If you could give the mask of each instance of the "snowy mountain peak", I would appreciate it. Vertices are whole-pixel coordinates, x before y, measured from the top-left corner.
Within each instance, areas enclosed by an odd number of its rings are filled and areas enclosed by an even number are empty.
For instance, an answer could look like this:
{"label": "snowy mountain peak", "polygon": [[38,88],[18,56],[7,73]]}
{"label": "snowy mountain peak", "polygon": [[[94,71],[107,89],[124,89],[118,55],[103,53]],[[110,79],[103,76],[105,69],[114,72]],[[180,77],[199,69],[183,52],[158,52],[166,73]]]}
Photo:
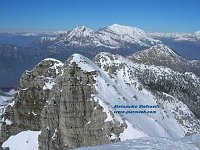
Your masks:
{"label": "snowy mountain peak", "polygon": [[71,57],[71,59],[72,57],[71,62],[84,62],[88,59],[86,57],[80,54],[76,53],[72,55]]}
{"label": "snowy mountain peak", "polygon": [[56,66],[62,67],[63,65],[64,64],[60,61],[56,59],[52,58],[46,58],[43,60],[38,64],[49,62],[51,62],[51,67],[53,66],[57,67]]}
{"label": "snowy mountain peak", "polygon": [[78,26],[74,28],[71,32],[82,32],[86,33],[89,32],[93,32],[93,30],[85,26]]}
{"label": "snowy mountain peak", "polygon": [[83,31],[83,32],[87,31],[91,31],[92,33],[93,30],[85,26],[81,25],[77,26],[72,30],[76,31],[74,30],[79,31]]}
{"label": "snowy mountain peak", "polygon": [[80,54],[76,53],[72,55],[71,58],[70,62],[77,62],[75,63],[85,62],[87,58]]}
{"label": "snowy mountain peak", "polygon": [[[152,61],[155,60],[159,61],[161,64],[163,63],[165,62],[165,64],[171,63],[169,64],[176,62],[176,63],[184,61],[187,61],[179,55],[166,45],[162,44],[158,44],[154,46],[153,46],[150,48],[146,50],[140,51],[139,51],[135,53],[132,56],[128,57],[134,60],[139,60],[143,62],[145,60],[149,62],[152,58]],[[163,62],[161,63],[161,59]],[[147,63],[150,64],[152,63]]]}
{"label": "snowy mountain peak", "polygon": [[90,36],[93,31],[92,29],[88,28],[85,26],[78,26],[76,27],[72,30],[69,32],[69,37],[75,36],[79,37],[83,36],[84,37]]}
{"label": "snowy mountain peak", "polygon": [[159,44],[154,46],[146,50],[140,51],[139,51],[128,57],[130,59],[134,61],[135,62],[144,64],[160,66],[164,66],[170,68],[174,70],[182,73],[187,72],[193,72],[197,75],[199,74],[198,70],[198,61],[191,61],[186,59],[182,57],[167,46],[163,44]]}
{"label": "snowy mountain peak", "polygon": [[156,45],[151,47],[149,50],[160,50],[162,52],[168,52],[173,53],[173,52],[167,45],[163,44],[158,44]]}
{"label": "snowy mountain peak", "polygon": [[146,36],[146,33],[142,30],[136,27],[126,26],[124,25],[114,24],[107,27],[107,28],[112,31],[116,33],[117,34],[124,35],[128,35],[130,36],[135,35]]}
{"label": "snowy mountain peak", "polygon": [[[55,76],[62,73],[62,72],[61,68],[63,67],[63,63],[60,61],[56,59],[52,58],[48,58],[44,59],[34,67],[33,72],[39,71],[37,70],[41,68],[42,68],[41,71],[41,72],[45,74],[42,76],[46,76],[47,78],[52,77],[50,78],[55,78]],[[55,73],[51,76],[49,75],[49,70],[51,70],[53,72]],[[31,73],[29,72],[31,71],[26,71],[25,73],[26,75]],[[53,85],[53,82],[52,83]]]}
{"label": "snowy mountain peak", "polygon": [[79,68],[80,66],[81,70],[88,72],[95,71],[96,69],[95,65],[94,64],[91,60],[80,54],[75,53],[75,54],[72,55],[70,59],[70,64],[74,63],[75,62],[78,66]]}
{"label": "snowy mountain peak", "polygon": [[177,55],[173,50],[166,45],[162,44],[158,44],[154,46],[153,46],[149,49],[146,51],[154,51],[159,54],[164,53],[164,54],[168,54]]}

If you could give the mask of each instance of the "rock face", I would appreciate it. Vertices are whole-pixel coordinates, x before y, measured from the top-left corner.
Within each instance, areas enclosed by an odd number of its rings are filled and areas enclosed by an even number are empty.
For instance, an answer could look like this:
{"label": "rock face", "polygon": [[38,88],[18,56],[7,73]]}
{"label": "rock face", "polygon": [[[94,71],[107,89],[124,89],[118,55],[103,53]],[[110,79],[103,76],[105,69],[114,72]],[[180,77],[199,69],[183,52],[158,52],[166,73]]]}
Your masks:
{"label": "rock face", "polygon": [[41,116],[40,114],[45,104],[49,94],[52,84],[55,84],[55,77],[59,74],[61,73],[62,62],[52,59],[46,59],[34,67],[32,71],[26,71],[22,76],[20,80],[20,85],[18,91],[19,91],[16,95],[13,101],[12,105],[9,105],[6,110],[3,116],[4,123],[2,124],[1,131],[1,141],[5,141],[10,135],[13,135],[19,133],[20,131],[27,130],[40,130],[40,120]]}
{"label": "rock face", "polygon": [[[103,107],[98,104],[91,95],[97,94],[94,85],[95,81],[92,77],[96,75],[96,71],[88,72],[83,72],[79,66],[74,62],[73,58],[79,57],[79,55],[74,55],[67,61],[61,70],[62,63],[53,59],[47,59],[38,64],[32,71],[27,71],[23,74],[21,79],[18,93],[14,99],[15,104],[12,106],[8,106],[4,115],[4,122],[1,129],[2,131],[1,139],[3,143],[10,135],[14,135],[25,130],[41,130],[42,132],[39,137],[40,149],[63,149],[74,148],[84,146],[103,144],[113,142],[120,141],[119,135],[124,129],[127,126],[125,122],[121,123],[117,121],[113,122],[105,121],[108,115],[103,111]],[[111,138],[113,133],[117,136]],[[8,119],[12,123],[8,124]],[[55,80],[56,76],[58,76],[56,82]]]}
{"label": "rock face", "polygon": [[[119,123],[105,122],[107,116],[103,109],[94,99],[92,95],[96,94],[96,91],[94,87],[94,83],[96,82],[93,78],[96,73],[95,71],[89,72],[83,72],[79,66],[73,61],[74,57],[80,57],[74,54],[69,60],[65,62],[63,75],[57,79],[57,84],[53,88],[50,94],[48,101],[48,105],[43,108],[42,113],[42,133],[39,138],[40,145],[40,149],[50,149],[50,150],[67,148],[73,148],[92,145],[96,145],[108,143],[120,140],[119,135],[124,129],[125,123],[124,125]],[[110,140],[111,135],[111,131],[118,135],[116,138]]]}
{"label": "rock face", "polygon": [[[143,137],[153,136],[158,137],[177,138],[193,134],[200,133],[199,109],[200,105],[200,79],[192,73],[181,73],[168,68],[141,64],[136,63],[119,55],[115,55],[108,53],[100,53],[94,58],[94,62],[83,56],[78,54],[73,54],[63,65],[60,61],[52,59],[45,59],[40,63],[31,71],[26,71],[22,76],[20,82],[19,91],[16,95],[13,101],[13,105],[7,107],[5,112],[1,129],[1,142],[6,141],[10,136],[26,130],[42,131],[38,138],[40,150],[60,150],[110,143]],[[138,106],[142,105],[147,106],[157,106],[153,108],[146,107],[142,108],[134,108],[125,106]],[[144,113],[144,112],[154,111],[154,114]],[[114,106],[116,105],[121,106],[121,109]]]}

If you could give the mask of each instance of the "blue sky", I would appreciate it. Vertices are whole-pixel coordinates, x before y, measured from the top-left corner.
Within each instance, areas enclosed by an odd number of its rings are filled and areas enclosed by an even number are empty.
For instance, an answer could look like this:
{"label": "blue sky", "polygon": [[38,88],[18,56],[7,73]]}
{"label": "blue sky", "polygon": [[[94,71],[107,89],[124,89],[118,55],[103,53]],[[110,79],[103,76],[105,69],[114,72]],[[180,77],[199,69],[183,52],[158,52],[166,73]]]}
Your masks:
{"label": "blue sky", "polygon": [[0,30],[68,30],[78,25],[84,25],[89,27],[95,29],[116,23],[138,27],[146,31],[171,32],[194,32],[200,29],[200,0],[0,0]]}

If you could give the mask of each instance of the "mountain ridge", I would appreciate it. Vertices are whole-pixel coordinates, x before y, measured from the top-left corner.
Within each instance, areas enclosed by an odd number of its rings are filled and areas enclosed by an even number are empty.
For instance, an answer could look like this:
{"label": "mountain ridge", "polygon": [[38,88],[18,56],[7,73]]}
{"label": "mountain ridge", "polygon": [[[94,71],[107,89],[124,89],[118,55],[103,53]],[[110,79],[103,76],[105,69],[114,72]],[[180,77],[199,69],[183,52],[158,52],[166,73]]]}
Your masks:
{"label": "mountain ridge", "polygon": [[[42,131],[38,138],[39,148],[42,149],[72,148],[110,143],[136,138],[149,136],[166,137],[171,139],[200,133],[199,110],[200,102],[199,95],[200,93],[199,88],[200,78],[194,75],[187,73],[181,73],[166,67],[160,66],[139,64],[119,55],[114,55],[110,53],[103,52],[96,55],[93,61],[79,54],[74,54],[63,64],[54,59],[45,59],[40,63],[31,71],[26,71],[23,75],[20,82],[19,90],[13,101],[13,105],[7,107],[4,116],[1,131],[1,136],[2,144],[10,136],[14,134],[21,133],[26,130]],[[127,113],[118,114],[114,112],[119,110],[113,106],[116,105],[159,105],[154,114],[138,113],[133,114]],[[35,121],[29,123],[30,118]],[[145,111],[149,111],[146,107]]]}
{"label": "mountain ridge", "polygon": [[65,34],[57,39],[57,40],[68,41],[67,44],[74,44],[78,46],[85,46],[89,45],[98,46],[103,46],[111,48],[118,48],[122,46],[123,46],[123,42],[131,43],[133,44],[135,43],[144,46],[152,45],[160,42],[157,40],[155,40],[149,37],[144,31],[140,29],[135,27],[125,26],[117,24],[115,24],[96,30],[92,30],[84,26],[78,26],[73,29],[66,34]]}

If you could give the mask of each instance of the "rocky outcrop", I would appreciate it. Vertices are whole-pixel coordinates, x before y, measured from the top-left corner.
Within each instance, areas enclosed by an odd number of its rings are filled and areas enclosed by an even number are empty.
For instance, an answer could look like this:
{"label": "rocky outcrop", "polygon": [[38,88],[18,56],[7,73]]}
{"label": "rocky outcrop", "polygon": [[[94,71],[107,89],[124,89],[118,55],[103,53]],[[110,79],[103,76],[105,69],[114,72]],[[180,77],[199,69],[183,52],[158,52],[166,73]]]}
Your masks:
{"label": "rocky outcrop", "polygon": [[[63,75],[57,79],[57,83],[51,91],[47,104],[42,111],[42,132],[39,138],[40,145],[40,149],[48,149],[52,150],[59,149],[68,149],[85,146],[96,145],[119,141],[119,134],[123,131],[126,124],[115,123],[109,121],[105,122],[107,116],[102,107],[95,101],[93,95],[97,92],[94,87],[95,81],[94,76],[98,73],[94,71],[90,72],[85,72],[74,62],[73,57],[80,57],[74,54],[69,60],[65,62]],[[111,139],[112,133],[117,135],[115,138]]]}
{"label": "rocky outcrop", "polygon": [[7,107],[3,116],[3,121],[4,121],[1,128],[1,142],[5,141],[9,136],[19,133],[20,131],[27,130],[40,130],[40,125],[41,111],[43,108],[45,104],[52,86],[54,84],[56,76],[60,74],[61,74],[61,68],[63,64],[59,61],[52,59],[46,59],[34,67],[32,71],[25,71],[20,80],[20,85],[18,91],[18,92],[13,100],[13,103]]}
{"label": "rocky outcrop", "polygon": [[95,82],[94,78],[97,74],[96,70],[91,72],[83,71],[74,60],[81,56],[75,55],[66,61],[64,67],[59,61],[52,59],[47,59],[38,64],[32,71],[26,71],[22,76],[20,82],[19,91],[13,101],[15,105],[11,106],[8,106],[4,115],[4,122],[1,129],[2,131],[1,139],[3,143],[9,136],[14,135],[24,130],[41,130],[42,132],[39,138],[39,148],[43,150],[50,149],[50,150],[59,149],[65,149],[102,144],[120,141],[119,135],[122,133],[127,126],[126,122],[121,123],[115,120],[111,122],[106,120],[108,116],[103,110],[104,108],[95,100],[93,95],[97,93],[94,86]]}

